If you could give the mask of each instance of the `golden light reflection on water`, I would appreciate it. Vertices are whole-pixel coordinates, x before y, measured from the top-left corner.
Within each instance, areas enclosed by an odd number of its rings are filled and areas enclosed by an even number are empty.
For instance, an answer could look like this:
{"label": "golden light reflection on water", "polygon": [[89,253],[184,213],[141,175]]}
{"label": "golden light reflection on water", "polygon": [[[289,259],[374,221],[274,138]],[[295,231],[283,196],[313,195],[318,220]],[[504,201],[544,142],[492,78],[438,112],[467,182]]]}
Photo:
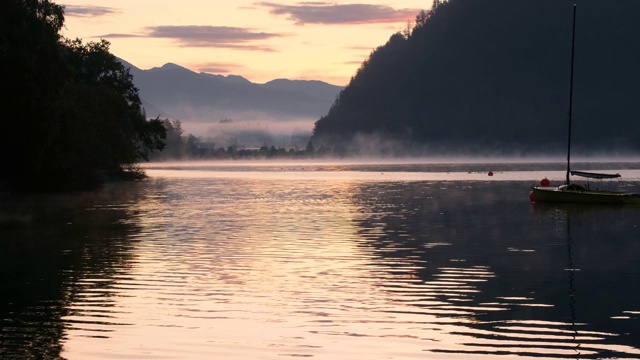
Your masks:
{"label": "golden light reflection on water", "polygon": [[[352,223],[353,206],[343,197],[335,197],[336,193],[349,194],[350,184],[339,184],[320,192],[310,185],[291,190],[288,185],[269,182],[243,182],[231,188],[223,182],[216,184],[191,184],[184,188],[171,188],[168,197],[151,196],[151,201],[138,203],[132,211],[138,215],[144,230],[135,236],[142,239],[138,246],[136,266],[128,282],[120,285],[116,308],[132,309],[121,316],[131,315],[126,338],[133,338],[152,355],[160,355],[201,347],[208,350],[203,354],[190,354],[189,358],[215,355],[243,358],[252,354],[295,355],[323,352],[323,341],[308,339],[354,333],[354,326],[345,326],[344,322],[352,324],[366,323],[371,316],[370,309],[386,306],[386,300],[360,303],[361,295],[377,291],[366,282],[353,282],[354,278],[371,279],[367,265],[370,258],[362,246]],[[96,347],[85,339],[74,351],[72,340],[66,347],[71,355],[94,351]],[[131,351],[134,347],[125,343],[124,347]]]}

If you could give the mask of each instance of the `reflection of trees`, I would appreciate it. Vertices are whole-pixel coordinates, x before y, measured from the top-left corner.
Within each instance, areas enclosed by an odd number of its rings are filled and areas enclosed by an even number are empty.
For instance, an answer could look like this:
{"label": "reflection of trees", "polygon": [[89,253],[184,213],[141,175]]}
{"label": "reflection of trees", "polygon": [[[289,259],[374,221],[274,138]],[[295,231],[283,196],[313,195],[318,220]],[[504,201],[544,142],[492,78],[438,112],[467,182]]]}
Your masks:
{"label": "reflection of trees", "polygon": [[[356,219],[362,234],[378,255],[377,265],[386,267],[382,285],[394,296],[419,308],[418,313],[434,315],[447,324],[455,323],[468,329],[452,335],[466,336],[465,351],[481,354],[516,354],[526,356],[575,357],[577,340],[581,358],[618,357],[638,357],[640,325],[637,313],[640,293],[638,260],[640,256],[640,228],[637,224],[640,207],[533,207],[528,203],[521,183],[453,183],[416,183],[363,185],[353,199],[362,214]],[[568,219],[570,214],[572,243],[568,244]],[[574,265],[578,269],[568,278],[565,270]]]}
{"label": "reflection of trees", "polygon": [[[58,358],[62,349],[61,341],[65,338],[65,327],[74,326],[73,317],[83,311],[77,303],[89,303],[102,309],[110,307],[114,293],[106,290],[117,281],[117,276],[127,272],[131,265],[133,248],[135,244],[130,235],[138,231],[135,215],[128,210],[126,204],[139,201],[138,184],[127,183],[108,186],[96,193],[83,193],[68,195],[50,195],[42,197],[15,198],[0,204],[0,216],[12,216],[17,220],[0,227],[0,273],[3,285],[0,297],[0,358]],[[90,287],[95,287],[90,298],[83,294]],[[108,322],[108,315],[95,323]],[[88,324],[84,320],[82,326],[92,326],[90,319]],[[74,302],[73,310],[69,307]]]}

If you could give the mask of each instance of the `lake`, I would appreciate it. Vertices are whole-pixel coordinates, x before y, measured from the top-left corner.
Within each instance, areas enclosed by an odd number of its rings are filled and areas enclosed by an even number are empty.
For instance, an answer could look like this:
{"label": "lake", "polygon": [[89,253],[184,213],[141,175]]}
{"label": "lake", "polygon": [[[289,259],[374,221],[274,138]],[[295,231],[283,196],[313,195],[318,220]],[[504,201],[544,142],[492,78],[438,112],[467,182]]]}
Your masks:
{"label": "lake", "polygon": [[[277,359],[298,358],[329,359],[565,359],[640,358],[640,205],[587,206],[529,204],[529,188],[545,177],[557,184],[564,179],[563,163],[450,161],[422,162],[406,161],[324,161],[156,163],[144,165],[150,178],[137,182],[109,184],[97,191],[50,195],[26,195],[0,199],[0,359]],[[640,163],[600,163],[584,170],[611,169],[622,173],[623,179],[604,184],[640,192]]]}

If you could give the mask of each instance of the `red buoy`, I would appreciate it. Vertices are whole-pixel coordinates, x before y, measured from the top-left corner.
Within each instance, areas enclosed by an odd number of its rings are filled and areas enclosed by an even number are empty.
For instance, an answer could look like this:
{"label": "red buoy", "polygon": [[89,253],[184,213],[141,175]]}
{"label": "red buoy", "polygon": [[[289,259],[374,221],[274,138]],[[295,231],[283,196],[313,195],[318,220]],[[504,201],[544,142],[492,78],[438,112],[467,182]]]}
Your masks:
{"label": "red buoy", "polygon": [[549,187],[550,185],[550,181],[546,178],[545,178],[540,181],[540,185],[543,187]]}
{"label": "red buoy", "polygon": [[530,192],[529,198],[531,203],[536,203],[537,199],[535,194],[532,190],[532,192]]}
{"label": "red buoy", "polygon": [[488,176],[493,176],[493,172],[491,171],[489,171],[488,174]]}

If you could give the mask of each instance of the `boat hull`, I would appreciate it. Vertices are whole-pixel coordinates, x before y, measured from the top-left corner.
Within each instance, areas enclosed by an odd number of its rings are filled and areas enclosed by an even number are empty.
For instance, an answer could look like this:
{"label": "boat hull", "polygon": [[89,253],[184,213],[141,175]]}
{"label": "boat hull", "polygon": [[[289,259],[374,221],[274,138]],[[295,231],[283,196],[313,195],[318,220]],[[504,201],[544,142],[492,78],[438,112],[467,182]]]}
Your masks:
{"label": "boat hull", "polygon": [[584,190],[585,191],[563,189],[559,187],[532,187],[532,191],[534,196],[535,202],[579,203],[619,204],[640,204],[640,194],[633,193],[604,191]]}

